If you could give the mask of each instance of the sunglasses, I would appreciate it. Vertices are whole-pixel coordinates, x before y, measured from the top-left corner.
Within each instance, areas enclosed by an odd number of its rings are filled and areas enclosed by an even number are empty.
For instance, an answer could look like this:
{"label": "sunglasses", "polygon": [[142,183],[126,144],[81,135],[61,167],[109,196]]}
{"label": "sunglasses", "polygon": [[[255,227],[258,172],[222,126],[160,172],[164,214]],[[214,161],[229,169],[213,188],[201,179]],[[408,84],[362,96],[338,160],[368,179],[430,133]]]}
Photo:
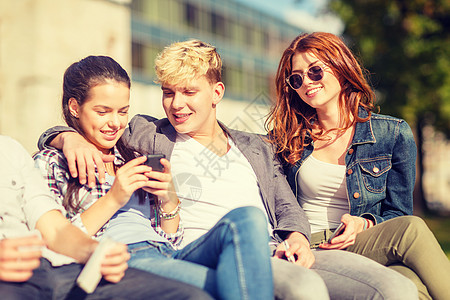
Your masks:
{"label": "sunglasses", "polygon": [[[286,78],[286,81],[291,88],[295,90],[299,89],[302,86],[304,75],[296,73],[292,74]],[[322,79],[324,75],[324,73],[322,67],[318,66],[313,66],[308,69],[306,73],[307,77],[313,81],[318,81]]]}

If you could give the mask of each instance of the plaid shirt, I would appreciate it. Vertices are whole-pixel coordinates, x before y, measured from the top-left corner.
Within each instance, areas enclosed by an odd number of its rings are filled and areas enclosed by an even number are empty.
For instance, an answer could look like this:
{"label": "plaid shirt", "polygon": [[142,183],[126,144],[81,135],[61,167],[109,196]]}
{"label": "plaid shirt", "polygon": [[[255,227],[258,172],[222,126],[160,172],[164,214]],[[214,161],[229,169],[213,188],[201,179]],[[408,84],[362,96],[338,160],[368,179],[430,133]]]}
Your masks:
{"label": "plaid shirt", "polygon": [[[62,206],[64,195],[66,194],[70,177],[70,174],[66,158],[61,151],[53,149],[47,149],[39,152],[34,155],[35,165],[40,171],[42,175],[49,187],[52,193]],[[81,214],[100,198],[106,194],[111,188],[111,184],[107,182],[101,185],[98,180],[98,172],[96,168],[96,183],[95,187],[91,188],[86,184],[79,189],[78,196],[79,202],[75,210],[66,210],[66,217],[76,226],[85,232],[87,231],[82,222],[81,218]],[[151,219],[152,226],[158,234],[168,239],[174,247],[178,247],[181,242],[183,234],[183,227],[181,221],[176,233],[167,233],[162,230],[160,226],[160,221],[156,226],[156,220],[153,212]],[[124,164],[124,160],[116,148],[114,148],[114,153],[115,157],[114,164],[119,167]],[[108,226],[108,222],[93,236],[98,239],[102,235]],[[150,202],[152,212],[155,211],[153,202]]]}

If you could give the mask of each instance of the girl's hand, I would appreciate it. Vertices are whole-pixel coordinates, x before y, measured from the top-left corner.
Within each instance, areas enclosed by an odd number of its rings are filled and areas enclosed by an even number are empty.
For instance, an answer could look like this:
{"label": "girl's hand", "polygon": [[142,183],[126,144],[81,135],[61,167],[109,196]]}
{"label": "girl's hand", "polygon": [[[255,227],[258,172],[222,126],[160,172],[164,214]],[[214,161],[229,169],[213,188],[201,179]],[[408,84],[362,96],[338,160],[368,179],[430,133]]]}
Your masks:
{"label": "girl's hand", "polygon": [[164,172],[151,171],[144,174],[150,178],[144,190],[158,197],[160,204],[161,208],[165,211],[172,211],[178,204],[178,199],[173,182],[173,179],[171,173],[171,167],[170,163],[167,159],[163,158],[160,161],[164,168]]}
{"label": "girl's hand", "polygon": [[[179,202],[172,179],[170,162],[163,157],[160,161],[164,168],[164,172],[152,171],[145,174],[150,178],[144,190],[156,196],[159,203],[159,208],[160,212],[173,213],[179,212]],[[177,215],[168,219],[161,216],[161,229],[167,233],[176,233],[179,225],[180,216]]]}
{"label": "girl's hand", "polygon": [[110,191],[108,192],[111,196],[116,201],[118,205],[123,206],[127,203],[133,193],[138,189],[145,187],[149,182],[149,178],[144,174],[151,171],[151,167],[149,167],[143,164],[146,160],[146,156],[142,156],[134,159],[130,161],[117,170],[115,180],[112,186]]}
{"label": "girl's hand", "polygon": [[331,243],[326,243],[319,245],[320,248],[325,249],[344,249],[354,244],[356,239],[357,234],[363,231],[364,225],[364,221],[362,217],[353,216],[349,214],[344,214],[341,219],[341,222],[345,224],[345,228],[342,234],[337,236],[331,240]]}

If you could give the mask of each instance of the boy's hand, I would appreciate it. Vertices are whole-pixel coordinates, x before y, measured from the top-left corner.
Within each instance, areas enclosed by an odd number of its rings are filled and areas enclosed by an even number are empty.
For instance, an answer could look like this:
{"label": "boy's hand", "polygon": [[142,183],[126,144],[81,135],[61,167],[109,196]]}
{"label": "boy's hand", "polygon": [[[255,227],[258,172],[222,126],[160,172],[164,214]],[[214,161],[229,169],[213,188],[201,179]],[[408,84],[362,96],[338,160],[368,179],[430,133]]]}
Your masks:
{"label": "boy's hand", "polygon": [[160,161],[164,168],[164,172],[160,172],[156,171],[147,172],[146,174],[151,180],[148,181],[144,190],[158,197],[161,207],[165,211],[172,211],[179,203],[173,181],[170,162],[167,159],[163,158]]}
{"label": "boy's hand", "polygon": [[89,187],[94,187],[96,182],[95,173],[95,165],[98,168],[99,180],[103,184],[105,180],[105,171],[104,162],[110,162],[114,160],[114,155],[106,155],[102,153],[92,144],[86,140],[80,134],[73,132],[63,132],[56,137],[51,143],[52,146],[62,150],[67,160],[69,169],[72,177],[79,177],[80,184],[84,184],[88,181]]}
{"label": "boy's hand", "polygon": [[289,245],[289,249],[286,250],[284,243],[280,243],[277,247],[274,257],[283,258],[283,256],[289,257],[294,256],[296,259],[295,264],[308,268],[311,268],[315,261],[315,258],[310,248],[310,244],[303,234],[298,232],[294,232],[286,239]]}

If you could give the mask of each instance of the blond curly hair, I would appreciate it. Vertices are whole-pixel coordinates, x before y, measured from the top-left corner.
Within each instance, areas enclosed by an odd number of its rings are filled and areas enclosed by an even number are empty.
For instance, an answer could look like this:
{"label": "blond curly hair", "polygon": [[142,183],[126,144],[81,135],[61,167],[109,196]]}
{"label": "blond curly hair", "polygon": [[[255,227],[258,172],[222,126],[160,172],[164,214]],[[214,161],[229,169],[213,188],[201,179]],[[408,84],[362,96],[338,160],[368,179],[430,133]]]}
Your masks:
{"label": "blond curly hair", "polygon": [[155,60],[155,67],[157,78],[156,83],[163,84],[177,85],[187,83],[204,75],[212,85],[213,84],[222,81],[222,61],[220,56],[217,52],[215,47],[199,40],[189,40],[187,41],[174,43],[168,46],[159,54]]}

